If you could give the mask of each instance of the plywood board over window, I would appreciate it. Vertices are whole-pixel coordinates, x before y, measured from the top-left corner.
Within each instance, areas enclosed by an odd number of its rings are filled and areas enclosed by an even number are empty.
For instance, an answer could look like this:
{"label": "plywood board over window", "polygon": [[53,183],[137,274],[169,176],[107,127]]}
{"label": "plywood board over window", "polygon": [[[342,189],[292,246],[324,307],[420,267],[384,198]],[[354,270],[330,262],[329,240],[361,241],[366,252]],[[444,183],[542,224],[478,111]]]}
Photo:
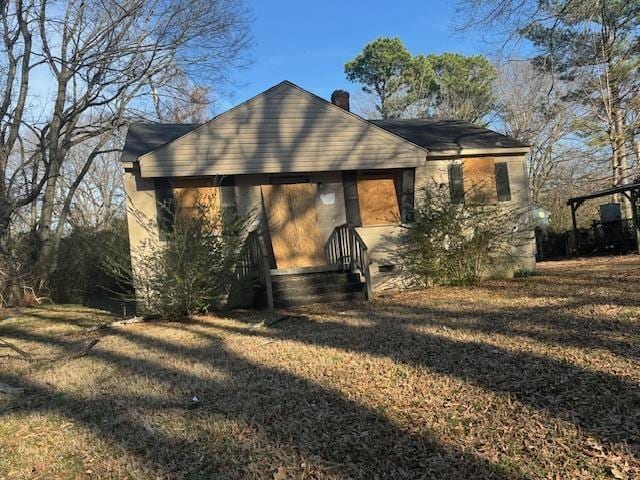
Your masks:
{"label": "plywood board over window", "polygon": [[206,206],[205,211],[212,220],[216,219],[220,210],[221,200],[220,187],[216,186],[210,180],[196,179],[189,179],[187,180],[180,179],[171,181],[173,196],[179,214],[193,217],[197,215],[198,206]]}
{"label": "plywood board over window", "polygon": [[463,174],[465,197],[465,201],[472,203],[495,203],[497,199],[495,172],[495,161],[493,157],[465,158],[463,165]]}
{"label": "plywood board over window", "polygon": [[359,174],[357,178],[357,192],[359,201],[361,222],[363,226],[398,224],[400,219],[400,212],[398,194],[400,190],[400,175],[396,173],[391,173],[387,174]]}

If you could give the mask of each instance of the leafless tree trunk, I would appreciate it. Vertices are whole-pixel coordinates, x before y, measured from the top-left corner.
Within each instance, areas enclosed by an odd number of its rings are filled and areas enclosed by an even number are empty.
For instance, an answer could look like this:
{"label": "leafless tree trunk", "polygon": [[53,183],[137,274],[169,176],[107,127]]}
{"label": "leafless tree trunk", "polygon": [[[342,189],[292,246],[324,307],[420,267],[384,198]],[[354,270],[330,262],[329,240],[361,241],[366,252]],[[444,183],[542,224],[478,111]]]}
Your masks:
{"label": "leafless tree trunk", "polygon": [[[60,2],[45,0],[0,0],[0,175],[0,238],[4,251],[13,220],[25,207],[29,208],[31,227],[35,228],[37,243],[37,268],[44,283],[56,266],[56,252],[77,193],[96,158],[118,147],[118,134],[129,118],[154,117],[150,99],[151,85],[157,99],[165,96],[178,97],[167,72],[177,72],[183,76],[185,91],[193,95],[203,91],[203,102],[207,101],[206,88],[192,83],[189,78],[196,75],[200,82],[217,82],[223,80],[229,68],[237,65],[248,42],[248,14],[240,1],[227,0],[67,0]],[[50,102],[31,91],[31,73],[38,67],[48,70],[54,91]],[[83,147],[86,154],[73,179],[61,178],[72,170],[64,168],[74,152]]]}
{"label": "leafless tree trunk", "polygon": [[528,159],[528,172],[532,201],[536,204],[541,203],[541,195],[550,188],[553,178],[563,165],[572,164],[578,168],[584,157],[575,147],[576,142],[573,125],[577,118],[577,107],[573,102],[561,100],[562,92],[552,88],[554,80],[551,75],[537,71],[530,62],[514,61],[497,66],[499,73],[496,83],[497,117],[494,121],[494,127],[513,137],[528,143],[531,149]]}
{"label": "leafless tree trunk", "polygon": [[[609,185],[617,186],[628,182],[631,176],[629,148],[632,143],[634,126],[630,118],[639,111],[637,99],[640,92],[640,77],[637,66],[640,57],[637,48],[640,5],[636,2],[620,2],[607,0],[542,2],[531,0],[512,2],[505,0],[458,0],[459,18],[465,19],[459,28],[481,28],[504,41],[503,45],[514,44],[513,40],[530,40],[533,44],[538,65],[551,73],[554,80],[553,88],[568,88],[573,99],[581,104],[579,120],[574,126],[589,138],[582,145],[608,149],[609,167]],[[624,207],[629,217],[630,205],[622,195],[618,200]]]}

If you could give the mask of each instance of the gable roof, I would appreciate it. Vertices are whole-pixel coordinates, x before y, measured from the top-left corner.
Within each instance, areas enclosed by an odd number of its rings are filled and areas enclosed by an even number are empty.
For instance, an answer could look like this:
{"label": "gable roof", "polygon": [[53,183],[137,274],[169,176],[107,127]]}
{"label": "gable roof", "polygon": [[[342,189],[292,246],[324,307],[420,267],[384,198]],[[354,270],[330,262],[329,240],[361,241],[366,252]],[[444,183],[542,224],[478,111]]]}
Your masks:
{"label": "gable roof", "polygon": [[148,123],[131,123],[128,128],[124,146],[120,159],[123,162],[133,162],[138,160],[138,157],[151,151],[171,141],[196,128],[200,124],[170,124]]}
{"label": "gable roof", "polygon": [[171,141],[139,157],[142,177],[217,175],[260,173],[297,172],[413,167],[425,164],[428,150],[373,124],[285,80],[277,85]]}
{"label": "gable roof", "polygon": [[423,164],[426,156],[432,157],[471,154],[494,154],[525,153],[529,145],[499,133],[461,120],[365,120],[355,114],[344,110],[288,81],[284,81],[203,124],[179,124],[133,123],[129,127],[120,161],[133,162],[141,159],[142,176],[178,176],[335,170],[366,168],[387,168],[417,166]]}
{"label": "gable roof", "polygon": [[433,119],[411,120],[397,120],[369,120],[373,123],[433,152],[458,151],[480,149],[527,149],[529,145],[512,138],[489,129],[478,126],[466,121],[456,120],[439,120]]}

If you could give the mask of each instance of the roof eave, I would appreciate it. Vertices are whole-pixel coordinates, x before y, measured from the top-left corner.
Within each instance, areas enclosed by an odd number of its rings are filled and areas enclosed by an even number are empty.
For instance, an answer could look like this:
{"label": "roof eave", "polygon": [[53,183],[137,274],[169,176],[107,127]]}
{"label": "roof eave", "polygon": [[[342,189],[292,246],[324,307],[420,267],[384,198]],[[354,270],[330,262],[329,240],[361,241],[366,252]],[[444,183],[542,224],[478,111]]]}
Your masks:
{"label": "roof eave", "polygon": [[439,159],[456,157],[467,156],[490,155],[527,155],[530,151],[530,146],[521,146],[519,147],[505,147],[483,148],[462,148],[454,149],[432,150],[429,151],[427,159]]}
{"label": "roof eave", "polygon": [[120,163],[123,169],[134,169],[138,162],[136,161],[121,161]]}

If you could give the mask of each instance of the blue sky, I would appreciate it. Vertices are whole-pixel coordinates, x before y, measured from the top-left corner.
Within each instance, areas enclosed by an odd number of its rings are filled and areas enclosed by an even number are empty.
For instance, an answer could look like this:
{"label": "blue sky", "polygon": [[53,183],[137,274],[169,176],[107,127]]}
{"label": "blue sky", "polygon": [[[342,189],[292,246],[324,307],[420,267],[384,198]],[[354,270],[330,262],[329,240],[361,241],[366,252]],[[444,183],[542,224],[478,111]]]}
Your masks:
{"label": "blue sky", "polygon": [[454,17],[454,3],[445,0],[347,1],[328,0],[319,2],[284,0],[249,0],[255,19],[253,29],[254,44],[249,52],[253,62],[248,68],[232,75],[236,86],[215,106],[218,113],[257,94],[282,80],[289,80],[324,98],[328,98],[334,89],[343,88],[354,94],[360,87],[345,80],[343,68],[345,62],[351,59],[370,41],[381,36],[399,36],[412,53],[439,53],[450,51],[466,54],[482,53],[479,40],[468,35],[464,37],[453,31],[451,24]]}

